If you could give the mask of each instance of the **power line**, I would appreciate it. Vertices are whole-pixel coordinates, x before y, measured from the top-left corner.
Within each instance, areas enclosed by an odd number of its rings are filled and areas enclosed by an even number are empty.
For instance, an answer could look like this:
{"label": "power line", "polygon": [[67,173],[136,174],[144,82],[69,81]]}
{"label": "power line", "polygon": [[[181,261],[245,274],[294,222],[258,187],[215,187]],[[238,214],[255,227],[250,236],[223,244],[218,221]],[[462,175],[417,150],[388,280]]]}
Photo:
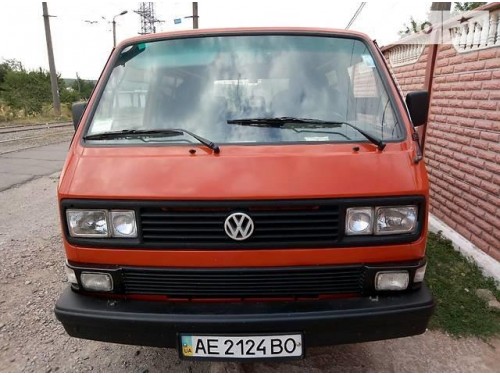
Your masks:
{"label": "power line", "polygon": [[359,15],[366,4],[366,2],[361,2],[360,6],[358,8],[348,24],[345,29],[349,29],[350,27],[354,22]]}
{"label": "power line", "polygon": [[138,34],[148,34],[156,32],[156,23],[164,21],[157,20],[155,16],[154,2],[141,2],[139,5],[139,10],[133,11],[141,16],[141,30]]}

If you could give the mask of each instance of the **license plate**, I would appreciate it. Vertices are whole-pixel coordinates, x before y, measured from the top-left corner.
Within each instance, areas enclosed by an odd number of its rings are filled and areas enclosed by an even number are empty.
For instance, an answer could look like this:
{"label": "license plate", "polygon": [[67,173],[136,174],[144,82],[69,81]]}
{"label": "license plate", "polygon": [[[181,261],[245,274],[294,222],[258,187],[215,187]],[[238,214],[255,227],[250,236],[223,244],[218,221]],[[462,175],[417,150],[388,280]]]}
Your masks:
{"label": "license plate", "polygon": [[180,351],[182,357],[189,358],[263,358],[286,357],[302,357],[303,353],[302,335],[298,334],[291,334],[287,335],[268,335],[258,336],[254,335],[232,336],[204,335],[180,335],[181,346]]}

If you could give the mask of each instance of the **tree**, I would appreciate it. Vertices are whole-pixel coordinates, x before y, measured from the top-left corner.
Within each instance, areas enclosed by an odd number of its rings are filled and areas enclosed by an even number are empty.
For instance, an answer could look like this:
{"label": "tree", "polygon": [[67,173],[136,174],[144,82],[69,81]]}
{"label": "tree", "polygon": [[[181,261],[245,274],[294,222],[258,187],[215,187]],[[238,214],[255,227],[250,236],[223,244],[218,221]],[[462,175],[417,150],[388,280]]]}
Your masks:
{"label": "tree", "polygon": [[454,11],[459,12],[463,12],[472,10],[485,4],[487,3],[485,2],[455,2],[454,5]]}
{"label": "tree", "polygon": [[41,69],[27,72],[22,67],[21,70],[8,70],[4,76],[4,80],[0,87],[2,91],[2,97],[8,105],[14,109],[20,109],[24,110],[25,115],[30,115],[38,113],[42,110],[43,104],[51,102],[51,93],[50,76],[48,72]]}
{"label": "tree", "polygon": [[4,59],[4,63],[1,65],[5,65],[9,70],[20,71],[24,70],[24,68],[22,64],[19,60],[13,59]]}
{"label": "tree", "polygon": [[4,81],[6,76],[9,71],[22,71],[23,67],[20,61],[13,59],[4,59],[4,61],[0,66],[0,98],[2,89],[1,87]]}
{"label": "tree", "polygon": [[[30,71],[26,70],[18,60],[5,60],[0,66],[0,97],[4,103],[15,110],[23,110],[26,116],[40,114],[44,105],[52,103],[52,98],[50,78],[50,73],[42,68]],[[67,87],[65,82],[58,74],[58,85],[61,102],[70,104],[83,99],[88,99],[94,86],[94,81],[83,80],[77,77],[77,81],[73,83],[71,87]]]}
{"label": "tree", "polygon": [[94,87],[94,83],[93,81],[85,80],[81,79],[78,75],[76,79],[71,86],[72,90],[73,90],[78,93],[78,99],[88,99]]}
{"label": "tree", "polygon": [[1,65],[0,63],[0,96],[1,98],[1,93],[2,91],[1,86],[5,79],[5,77],[8,71],[10,70],[7,64],[6,63],[2,63]]}

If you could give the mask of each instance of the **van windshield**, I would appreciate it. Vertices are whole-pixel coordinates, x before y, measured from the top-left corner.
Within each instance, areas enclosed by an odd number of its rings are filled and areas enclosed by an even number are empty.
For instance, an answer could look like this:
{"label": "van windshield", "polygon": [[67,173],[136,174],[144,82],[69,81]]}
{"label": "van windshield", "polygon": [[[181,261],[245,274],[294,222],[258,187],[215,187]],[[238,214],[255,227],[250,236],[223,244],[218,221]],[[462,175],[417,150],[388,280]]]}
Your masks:
{"label": "van windshield", "polygon": [[[252,36],[214,36],[166,40],[143,43],[127,47],[123,50],[107,82],[86,135],[127,130],[150,130],[182,128],[221,144],[253,143],[257,144],[274,143],[367,141],[364,136],[351,127],[335,125],[279,127],[245,126],[230,121],[236,119],[294,117],[352,124],[384,141],[399,140],[404,136],[369,49],[361,40],[319,36],[275,35]],[[193,142],[192,137],[181,134],[175,136],[150,138],[147,143],[173,143]],[[90,142],[137,144],[145,139],[97,139]]]}

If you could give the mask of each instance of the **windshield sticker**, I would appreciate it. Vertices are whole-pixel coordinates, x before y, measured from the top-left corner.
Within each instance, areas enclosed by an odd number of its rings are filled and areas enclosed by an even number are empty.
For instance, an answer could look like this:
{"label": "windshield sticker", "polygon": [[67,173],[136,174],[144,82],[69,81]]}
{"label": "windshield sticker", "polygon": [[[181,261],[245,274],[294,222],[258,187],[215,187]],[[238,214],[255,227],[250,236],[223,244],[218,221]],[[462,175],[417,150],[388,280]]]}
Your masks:
{"label": "windshield sticker", "polygon": [[113,120],[111,119],[107,119],[105,120],[95,120],[92,125],[92,133],[98,133],[110,131],[112,126]]}
{"label": "windshield sticker", "polygon": [[366,54],[362,54],[364,55],[361,55],[363,61],[368,67],[373,68],[375,67],[375,64],[371,55]]}
{"label": "windshield sticker", "polygon": [[312,137],[305,137],[303,138],[307,141],[329,141],[329,137],[327,136],[314,136]]}

